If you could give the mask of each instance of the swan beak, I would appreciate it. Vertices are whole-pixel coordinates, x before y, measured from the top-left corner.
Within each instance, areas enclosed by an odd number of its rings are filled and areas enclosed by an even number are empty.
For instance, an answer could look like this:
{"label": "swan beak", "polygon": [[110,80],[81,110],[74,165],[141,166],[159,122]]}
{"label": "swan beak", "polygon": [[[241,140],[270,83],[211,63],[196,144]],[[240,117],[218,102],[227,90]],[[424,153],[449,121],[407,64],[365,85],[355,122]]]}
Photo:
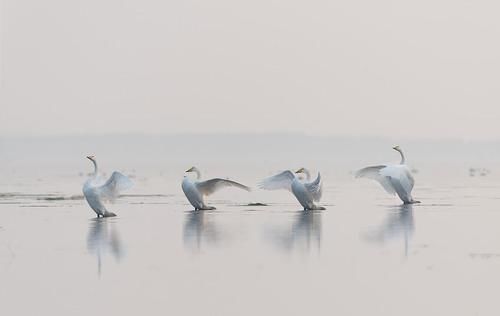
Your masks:
{"label": "swan beak", "polygon": [[300,173],[304,172],[304,168],[301,168],[296,171],[294,172],[296,173]]}
{"label": "swan beak", "polygon": [[392,149],[397,150],[401,149],[400,148],[398,145],[393,147],[392,148]]}
{"label": "swan beak", "polygon": [[95,157],[93,156],[86,156],[86,158],[92,161],[93,161]]}
{"label": "swan beak", "polygon": [[195,167],[191,167],[191,168],[185,171],[186,172],[192,172],[194,168]]}

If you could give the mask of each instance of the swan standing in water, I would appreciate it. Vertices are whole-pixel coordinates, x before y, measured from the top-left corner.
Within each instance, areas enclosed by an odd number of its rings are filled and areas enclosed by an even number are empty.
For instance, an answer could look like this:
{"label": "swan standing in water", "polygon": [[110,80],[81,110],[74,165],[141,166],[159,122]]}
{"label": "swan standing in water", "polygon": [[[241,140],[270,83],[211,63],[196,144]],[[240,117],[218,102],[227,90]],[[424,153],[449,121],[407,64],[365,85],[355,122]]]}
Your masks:
{"label": "swan standing in water", "polygon": [[392,195],[397,194],[404,204],[408,204],[421,203],[413,199],[411,192],[414,186],[414,179],[408,167],[405,163],[406,162],[404,154],[402,150],[398,145],[392,148],[401,154],[401,160],[399,164],[391,165],[384,165],[372,166],[361,169],[356,174],[356,178],[369,178],[378,181],[387,192]]}
{"label": "swan standing in water", "polygon": [[[313,202],[319,202],[322,195],[322,183],[319,171],[317,177],[314,181],[310,182],[310,173],[306,168],[301,168],[294,173],[289,170],[284,171],[274,176],[269,177],[263,180],[259,185],[260,189],[271,190],[285,189],[292,192],[305,210],[324,210],[325,208],[317,205]],[[303,182],[296,174],[305,173],[307,182]]]}
{"label": "swan standing in water", "polygon": [[217,208],[211,206],[207,206],[204,201],[204,197],[210,195],[220,189],[224,187],[236,187],[250,192],[250,188],[246,186],[231,180],[218,178],[211,179],[204,181],[200,181],[201,177],[201,173],[196,167],[192,167],[185,172],[188,173],[194,172],[197,176],[196,181],[194,181],[187,176],[184,176],[182,183],[182,189],[184,193],[188,200],[195,209],[196,210],[213,210]]}
{"label": "swan standing in water", "polygon": [[114,201],[118,196],[121,190],[125,190],[131,187],[132,183],[128,177],[119,172],[115,171],[107,181],[104,181],[98,174],[98,166],[94,156],[86,156],[94,165],[94,171],[90,178],[85,183],[83,187],[83,193],[89,205],[96,213],[98,217],[109,217],[117,215],[107,210],[103,203],[105,200]]}

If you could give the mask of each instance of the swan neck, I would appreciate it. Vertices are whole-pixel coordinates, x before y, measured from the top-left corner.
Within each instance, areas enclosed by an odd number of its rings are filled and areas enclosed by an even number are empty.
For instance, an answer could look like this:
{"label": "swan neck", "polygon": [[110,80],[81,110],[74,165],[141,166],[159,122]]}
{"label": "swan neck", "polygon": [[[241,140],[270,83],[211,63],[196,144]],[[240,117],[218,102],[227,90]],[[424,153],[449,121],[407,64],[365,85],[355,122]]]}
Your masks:
{"label": "swan neck", "polygon": [[197,169],[192,170],[195,172],[198,180],[201,179],[201,172]]}
{"label": "swan neck", "polygon": [[96,177],[98,173],[98,166],[96,161],[95,160],[91,160],[94,166],[94,171],[93,176]]}
{"label": "swan neck", "polygon": [[405,164],[406,160],[404,154],[402,150],[398,150],[401,156],[401,160],[400,164]]}

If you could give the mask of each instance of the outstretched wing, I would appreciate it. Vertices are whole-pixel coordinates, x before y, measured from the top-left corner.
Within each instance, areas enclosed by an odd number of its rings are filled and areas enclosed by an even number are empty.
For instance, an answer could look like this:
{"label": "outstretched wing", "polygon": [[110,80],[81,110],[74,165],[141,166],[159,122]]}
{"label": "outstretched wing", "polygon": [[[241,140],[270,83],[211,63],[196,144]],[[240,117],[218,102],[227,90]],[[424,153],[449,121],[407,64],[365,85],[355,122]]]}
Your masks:
{"label": "outstretched wing", "polygon": [[312,182],[308,183],[304,183],[304,185],[313,198],[314,201],[319,202],[321,198],[322,194],[322,183],[320,174],[318,171],[318,175],[316,179]]}
{"label": "outstretched wing", "polygon": [[274,190],[285,189],[291,191],[291,185],[295,177],[295,175],[289,170],[287,170],[275,175],[267,178],[263,180],[259,183],[259,188],[267,190]]}
{"label": "outstretched wing", "polygon": [[380,165],[376,166],[372,166],[364,168],[356,172],[355,176],[357,177],[355,178],[366,178],[375,180],[380,183],[387,193],[391,194],[395,194],[396,193],[391,183],[387,178],[386,176],[381,174],[382,169],[386,168],[388,166],[384,165]]}
{"label": "outstretched wing", "polygon": [[118,197],[121,191],[128,189],[133,185],[130,179],[126,176],[119,172],[114,171],[111,176],[106,182],[106,183],[99,187],[97,189],[101,198],[106,199],[113,201]]}
{"label": "outstretched wing", "polygon": [[204,195],[209,195],[222,188],[227,187],[235,187],[248,191],[252,190],[250,188],[246,186],[231,180],[218,178],[214,178],[209,180],[198,182],[195,184],[200,193]]}
{"label": "outstretched wing", "polygon": [[375,180],[381,176],[380,174],[380,170],[386,167],[386,165],[379,165],[375,166],[371,166],[358,170],[355,175],[356,178],[367,178]]}

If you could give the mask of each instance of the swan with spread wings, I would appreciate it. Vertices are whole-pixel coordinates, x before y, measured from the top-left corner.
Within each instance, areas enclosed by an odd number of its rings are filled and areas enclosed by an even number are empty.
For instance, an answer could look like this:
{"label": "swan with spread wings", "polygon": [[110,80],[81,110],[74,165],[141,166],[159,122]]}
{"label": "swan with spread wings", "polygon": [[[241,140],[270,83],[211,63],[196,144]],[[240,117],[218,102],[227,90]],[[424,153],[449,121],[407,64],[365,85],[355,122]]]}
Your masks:
{"label": "swan with spread wings", "polygon": [[83,187],[83,194],[90,207],[95,211],[98,217],[107,217],[116,216],[116,214],[107,210],[103,202],[105,201],[109,201],[113,202],[119,195],[121,191],[128,189],[132,186],[132,182],[128,177],[117,171],[113,172],[110,178],[106,181],[99,176],[98,171],[98,166],[94,156],[86,156],[94,165],[94,171],[90,178],[85,183]]}
{"label": "swan with spread wings", "polygon": [[398,145],[392,148],[400,153],[401,159],[400,164],[384,165],[370,166],[357,171],[356,178],[365,178],[372,179],[380,183],[387,193],[394,195],[397,194],[404,204],[408,204],[421,203],[413,199],[411,192],[415,182],[410,170],[406,164],[406,160],[403,151]]}
{"label": "swan with spread wings", "polygon": [[196,173],[197,178],[194,180],[187,176],[185,176],[182,182],[182,189],[186,197],[193,207],[197,210],[213,210],[217,208],[205,204],[204,197],[212,194],[222,188],[227,187],[234,187],[248,191],[252,190],[246,186],[231,180],[218,178],[208,179],[210,180],[201,181],[201,174],[200,170],[195,167],[192,167],[185,172],[187,173]]}
{"label": "swan with spread wings", "polygon": [[[320,201],[322,194],[322,181],[319,171],[317,177],[314,181],[310,182],[310,172],[305,168],[301,168],[294,173],[289,170],[287,170],[263,180],[259,185],[260,189],[271,190],[277,190],[282,189],[291,191],[305,210],[324,210],[325,208],[317,205],[314,203]],[[302,181],[297,175],[303,173],[306,175],[306,180]]]}

